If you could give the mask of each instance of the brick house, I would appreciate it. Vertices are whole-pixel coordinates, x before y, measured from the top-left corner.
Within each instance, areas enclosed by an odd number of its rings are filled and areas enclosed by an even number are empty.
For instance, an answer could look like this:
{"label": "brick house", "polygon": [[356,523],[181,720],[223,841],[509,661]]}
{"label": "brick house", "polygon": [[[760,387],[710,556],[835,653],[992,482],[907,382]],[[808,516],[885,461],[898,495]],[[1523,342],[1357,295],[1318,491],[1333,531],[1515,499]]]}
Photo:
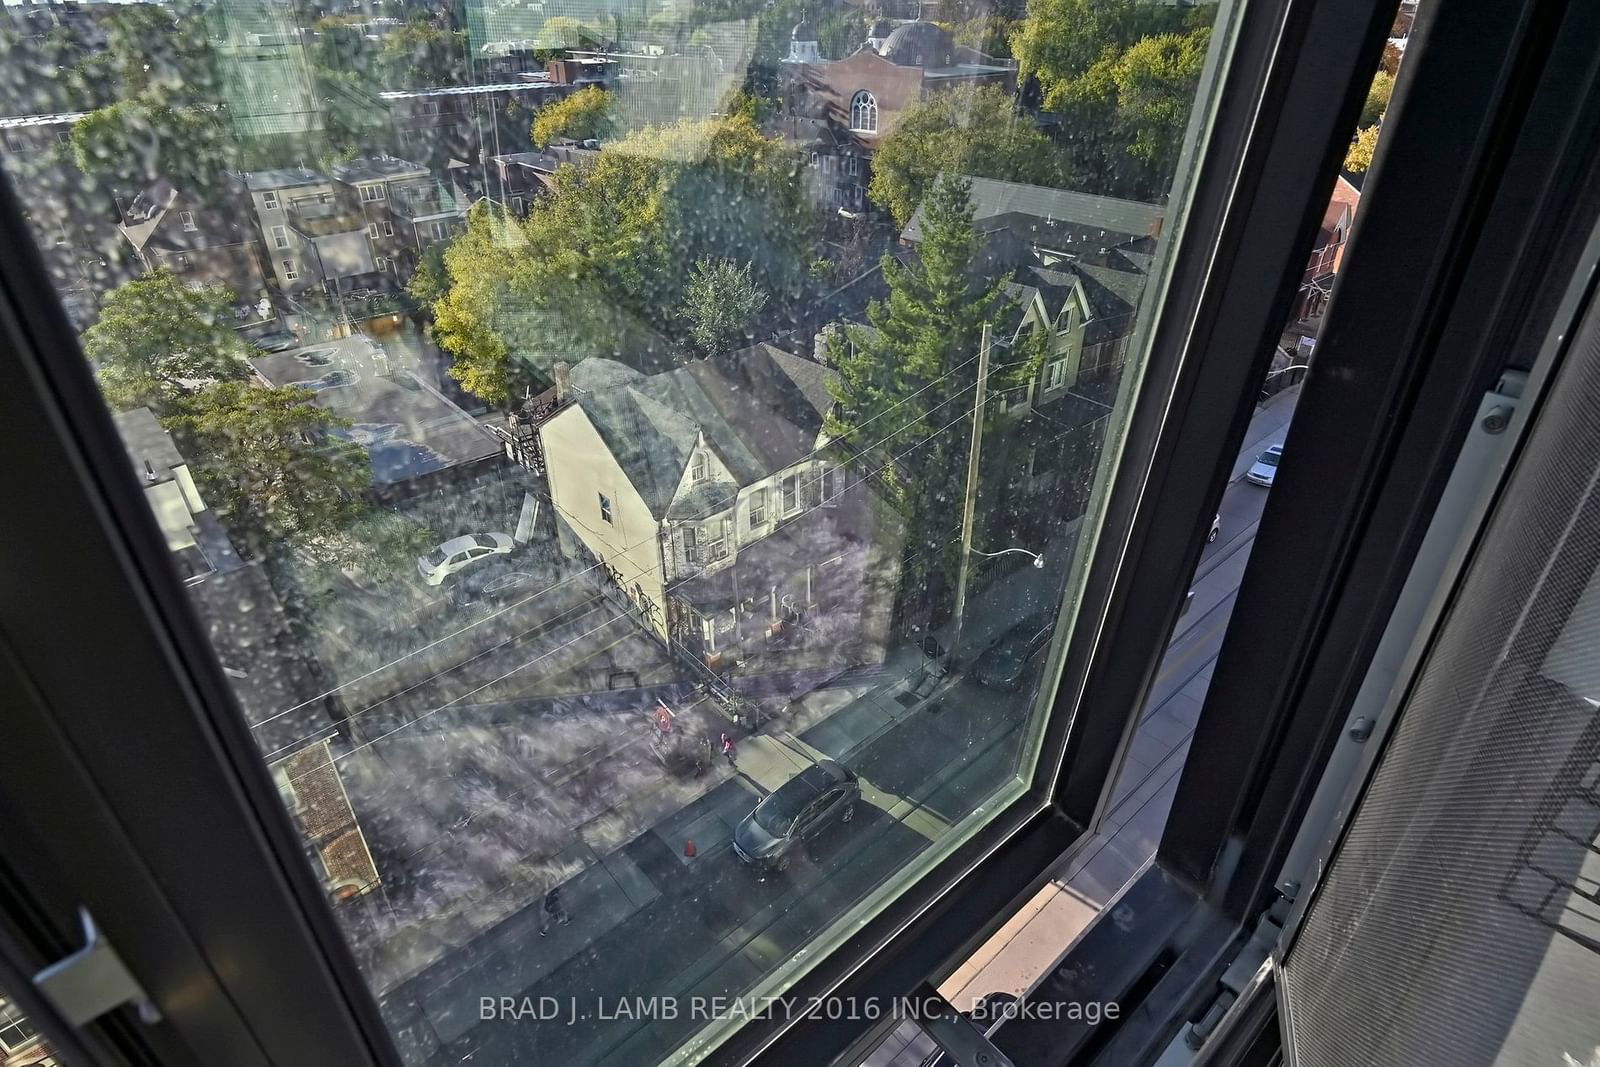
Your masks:
{"label": "brick house", "polygon": [[1010,93],[1017,87],[1016,62],[997,59],[955,43],[948,32],[930,22],[907,22],[891,28],[881,21],[861,48],[847,58],[831,61],[819,57],[814,33],[806,22],[795,27],[789,57],[780,66],[780,111],[768,125],[808,157],[817,197],[822,206],[853,212],[864,210],[872,156],[880,138],[892,130],[905,110],[933,94],[966,85],[995,85]]}

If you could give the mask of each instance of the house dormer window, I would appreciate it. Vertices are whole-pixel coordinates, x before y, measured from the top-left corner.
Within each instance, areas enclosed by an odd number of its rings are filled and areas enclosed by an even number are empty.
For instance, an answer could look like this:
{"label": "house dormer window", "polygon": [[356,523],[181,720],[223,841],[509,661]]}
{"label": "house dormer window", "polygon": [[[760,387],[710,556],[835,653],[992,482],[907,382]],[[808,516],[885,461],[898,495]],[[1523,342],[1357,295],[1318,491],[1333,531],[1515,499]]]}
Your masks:
{"label": "house dormer window", "polygon": [[862,90],[855,93],[851,101],[850,120],[850,129],[859,132],[876,133],[878,129],[878,107],[874,96],[870,91]]}

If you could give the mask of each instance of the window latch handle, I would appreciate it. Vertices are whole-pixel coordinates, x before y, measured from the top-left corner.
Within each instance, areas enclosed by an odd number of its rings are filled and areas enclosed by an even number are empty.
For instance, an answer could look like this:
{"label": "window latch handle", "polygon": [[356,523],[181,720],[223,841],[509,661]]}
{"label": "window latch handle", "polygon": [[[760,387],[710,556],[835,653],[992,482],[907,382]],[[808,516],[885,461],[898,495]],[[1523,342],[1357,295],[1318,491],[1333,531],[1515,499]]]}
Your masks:
{"label": "window latch handle", "polygon": [[33,983],[40,993],[68,1023],[78,1028],[111,1011],[128,1004],[135,1005],[142,1021],[148,1024],[160,1021],[159,1011],[127,968],[114,948],[99,929],[87,909],[80,907],[79,912],[84,934],[84,946],[41,970],[34,976]]}

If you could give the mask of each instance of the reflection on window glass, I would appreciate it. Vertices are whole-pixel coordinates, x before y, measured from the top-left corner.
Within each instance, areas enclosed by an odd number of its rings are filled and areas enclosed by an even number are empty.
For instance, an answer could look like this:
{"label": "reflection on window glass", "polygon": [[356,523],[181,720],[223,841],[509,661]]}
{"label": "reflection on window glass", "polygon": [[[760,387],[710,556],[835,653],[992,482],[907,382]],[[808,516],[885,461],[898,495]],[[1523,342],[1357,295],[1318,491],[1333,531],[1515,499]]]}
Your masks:
{"label": "reflection on window glass", "polygon": [[[1173,186],[1217,7],[1089,0],[857,7],[826,2],[520,6],[472,0],[385,0],[380,4],[234,0],[208,5],[13,6],[4,23],[4,165],[126,447],[116,463],[139,483],[340,923],[409,1063],[689,1060],[739,1024],[738,1012],[693,1010],[694,998],[775,994],[992,814],[1028,778],[1070,620],[1059,617],[1092,538],[1098,472],[1137,391],[1139,311],[1177,224]],[[618,1015],[619,997],[655,1006]]]}
{"label": "reflection on window glass", "polygon": [[63,1062],[20,1008],[0,993],[0,1063],[7,1067],[55,1067]]}

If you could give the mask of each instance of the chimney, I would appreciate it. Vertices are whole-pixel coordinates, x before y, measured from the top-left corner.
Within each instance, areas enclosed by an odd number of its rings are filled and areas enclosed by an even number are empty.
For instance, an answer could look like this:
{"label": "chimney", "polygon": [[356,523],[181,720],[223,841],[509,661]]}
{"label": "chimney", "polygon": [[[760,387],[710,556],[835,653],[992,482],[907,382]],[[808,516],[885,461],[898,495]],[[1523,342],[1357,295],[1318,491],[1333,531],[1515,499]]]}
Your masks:
{"label": "chimney", "polygon": [[564,361],[557,361],[552,367],[552,373],[554,380],[557,402],[563,402],[571,392],[571,365]]}
{"label": "chimney", "polygon": [[838,332],[837,325],[830,323],[814,335],[813,350],[813,361],[824,366],[831,366],[828,349],[831,340]]}

